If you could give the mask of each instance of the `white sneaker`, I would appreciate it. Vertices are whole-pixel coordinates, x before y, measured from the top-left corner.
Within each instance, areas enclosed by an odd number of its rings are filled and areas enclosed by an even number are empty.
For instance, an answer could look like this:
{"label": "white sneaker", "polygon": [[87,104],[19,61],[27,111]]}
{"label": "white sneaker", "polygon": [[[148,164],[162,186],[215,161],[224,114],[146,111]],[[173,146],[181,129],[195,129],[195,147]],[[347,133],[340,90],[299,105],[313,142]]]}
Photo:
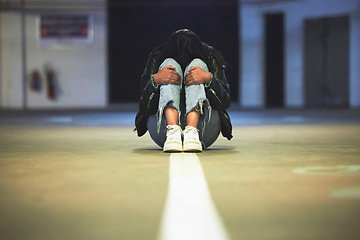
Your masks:
{"label": "white sneaker", "polygon": [[199,131],[197,128],[190,126],[189,126],[184,130],[183,135],[184,133],[184,142],[183,151],[192,152],[201,152],[202,150],[202,145],[199,139]]}
{"label": "white sneaker", "polygon": [[164,144],[163,151],[166,152],[181,152],[182,150],[182,129],[177,125],[168,125],[167,127],[166,140]]}

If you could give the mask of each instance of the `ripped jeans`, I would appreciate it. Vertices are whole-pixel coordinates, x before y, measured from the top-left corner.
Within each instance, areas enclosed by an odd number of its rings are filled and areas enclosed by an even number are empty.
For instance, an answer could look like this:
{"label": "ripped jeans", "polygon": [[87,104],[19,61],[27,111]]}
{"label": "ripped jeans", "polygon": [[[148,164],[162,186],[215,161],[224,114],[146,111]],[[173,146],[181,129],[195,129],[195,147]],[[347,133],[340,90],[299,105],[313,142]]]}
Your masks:
{"label": "ripped jeans", "polygon": [[[192,85],[182,87],[183,83],[178,85],[170,84],[160,85],[160,93],[158,114],[150,116],[147,123],[148,130],[153,141],[162,148],[166,140],[166,120],[164,112],[165,107],[168,106],[175,108],[179,113],[179,120],[181,128],[184,129],[186,125],[186,117],[188,113],[192,111],[195,107],[200,106],[200,113],[201,113],[197,128],[199,129],[199,134],[200,140],[206,148],[215,142],[219,135],[221,128],[221,123],[219,113],[218,111],[213,111],[206,96],[204,84]],[[184,77],[192,67],[198,66],[204,70],[209,71],[205,62],[200,59],[196,58],[185,68],[185,71],[184,75],[180,65],[173,58],[166,58],[159,68],[159,72],[164,67],[171,65],[177,69],[175,71],[180,75],[182,82]]]}

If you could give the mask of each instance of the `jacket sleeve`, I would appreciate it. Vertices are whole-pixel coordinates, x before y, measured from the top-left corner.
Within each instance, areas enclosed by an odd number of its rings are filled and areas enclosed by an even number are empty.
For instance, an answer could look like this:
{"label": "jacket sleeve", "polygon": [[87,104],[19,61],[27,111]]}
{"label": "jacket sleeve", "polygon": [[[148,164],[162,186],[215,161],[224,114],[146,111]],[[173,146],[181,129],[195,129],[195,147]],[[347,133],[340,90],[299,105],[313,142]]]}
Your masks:
{"label": "jacket sleeve", "polygon": [[142,110],[148,116],[156,113],[158,105],[159,91],[159,87],[155,86],[153,82],[152,75],[156,73],[157,71],[155,64],[155,58],[152,53],[150,55],[143,73],[141,77],[141,87],[142,91],[141,92],[139,109]]}
{"label": "jacket sleeve", "polygon": [[209,65],[210,63],[209,69],[213,76],[210,84],[205,87],[207,96],[209,100],[212,107],[217,110],[225,110],[230,106],[231,102],[229,85],[227,79],[225,75],[225,71],[227,64],[223,59],[220,53],[215,49],[211,47],[209,57]]}
{"label": "jacket sleeve", "polygon": [[147,132],[147,120],[149,116],[156,113],[158,106],[159,92],[159,88],[155,86],[152,81],[152,76],[156,71],[154,55],[150,53],[146,66],[143,73],[141,77],[141,92],[139,104],[139,109],[137,114],[135,118],[135,129],[139,137],[143,135]]}

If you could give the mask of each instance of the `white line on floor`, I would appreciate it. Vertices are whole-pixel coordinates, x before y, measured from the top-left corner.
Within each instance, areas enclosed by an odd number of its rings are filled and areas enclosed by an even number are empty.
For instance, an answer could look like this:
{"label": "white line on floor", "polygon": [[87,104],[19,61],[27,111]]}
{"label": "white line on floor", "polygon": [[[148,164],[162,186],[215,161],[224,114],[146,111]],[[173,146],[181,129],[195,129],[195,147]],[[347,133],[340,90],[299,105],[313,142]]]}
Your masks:
{"label": "white line on floor", "polygon": [[159,239],[164,240],[199,240],[203,239],[210,240],[226,240],[230,239],[226,231],[209,193],[208,186],[204,176],[200,161],[195,153],[172,153],[170,156],[170,162],[169,185],[167,200],[161,226]]}
{"label": "white line on floor", "polygon": [[339,198],[359,199],[360,199],[360,186],[357,187],[347,188],[335,190],[330,192],[329,195],[330,197]]}
{"label": "white line on floor", "polygon": [[329,175],[327,176],[336,175],[360,175],[360,165],[338,165],[334,166],[317,166],[301,167],[293,169],[292,173],[298,174],[319,175]]}

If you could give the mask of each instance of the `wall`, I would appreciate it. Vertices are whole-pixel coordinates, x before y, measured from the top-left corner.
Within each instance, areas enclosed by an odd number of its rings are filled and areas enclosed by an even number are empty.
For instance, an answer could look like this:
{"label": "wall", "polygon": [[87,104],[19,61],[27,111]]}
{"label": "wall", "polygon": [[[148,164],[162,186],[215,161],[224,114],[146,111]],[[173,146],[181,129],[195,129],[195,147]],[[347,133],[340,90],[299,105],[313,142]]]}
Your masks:
{"label": "wall", "polygon": [[[21,0],[7,0],[11,7],[7,9],[2,6],[0,10],[0,108],[12,109],[37,108],[80,108],[103,107],[108,106],[107,63],[107,18],[105,0],[81,0],[67,1],[53,0],[42,1],[38,0],[27,0],[25,23],[26,21],[25,52],[26,58],[23,62],[21,7]],[[239,87],[240,97],[239,104],[243,107],[250,107],[261,108],[265,106],[264,71],[264,33],[263,18],[266,13],[283,11],[285,15],[285,107],[298,108],[304,107],[304,87],[303,44],[304,20],[310,18],[350,14],[350,55],[349,59],[350,91],[349,101],[351,107],[360,107],[360,0],[295,0],[293,1],[281,1],[271,4],[245,4],[240,7],[240,47],[241,65],[240,69],[241,83]],[[94,16],[94,41],[90,46],[57,48],[43,48],[38,44],[36,36],[36,25],[37,17],[42,13],[86,13]],[[24,94],[24,87],[23,66],[27,67],[25,71],[27,75],[34,69],[42,69],[45,62],[51,63],[57,74],[60,90],[59,97],[55,100],[49,100],[46,95],[44,83],[43,90],[39,93],[32,92],[27,86]],[[248,0],[245,2],[259,2]],[[3,5],[5,0],[0,0]]]}
{"label": "wall", "polygon": [[19,13],[10,13],[6,14],[1,12],[1,28],[0,26],[1,34],[0,40],[1,46],[1,66],[0,70],[1,96],[1,101],[2,107],[21,108],[23,99],[22,98],[22,81],[21,40],[21,29]]}
{"label": "wall", "polygon": [[253,4],[258,1],[248,1],[239,8],[241,12],[241,31],[242,41],[240,49],[241,54],[241,84],[239,90],[241,93],[240,105],[243,107],[250,107],[261,108],[265,106],[264,97],[264,33],[264,14],[274,12],[284,12],[285,16],[285,103],[286,107],[295,108],[299,108],[304,107],[305,102],[304,95],[304,73],[303,58],[304,20],[308,18],[313,18],[333,16],[347,14],[350,16],[350,67],[349,71],[350,75],[349,83],[350,97],[349,96],[350,107],[360,107],[360,9],[360,0],[349,0],[345,1],[339,0],[296,0],[294,1],[278,1],[277,3],[259,4]]}
{"label": "wall", "polygon": [[[99,108],[106,107],[108,103],[107,88],[107,20],[105,0],[78,0],[71,2],[67,1],[65,6],[61,1],[51,0],[53,1],[26,1],[25,14],[25,49],[22,43],[22,6],[15,1],[7,8],[3,8],[0,13],[0,51],[1,55],[0,76],[0,107],[5,109],[72,108]],[[93,16],[93,26],[94,34],[92,44],[69,44],[53,46],[40,45],[37,36],[37,30],[38,17],[42,14],[88,14]],[[50,63],[55,72],[58,91],[56,99],[52,100],[47,97],[46,90],[47,85],[44,80],[44,63]],[[23,67],[25,67],[27,76],[35,69],[39,70],[42,75],[42,88],[40,92],[34,92],[28,86],[28,79],[24,83]],[[24,84],[27,88],[24,93]],[[25,55],[25,61],[22,60]]]}

